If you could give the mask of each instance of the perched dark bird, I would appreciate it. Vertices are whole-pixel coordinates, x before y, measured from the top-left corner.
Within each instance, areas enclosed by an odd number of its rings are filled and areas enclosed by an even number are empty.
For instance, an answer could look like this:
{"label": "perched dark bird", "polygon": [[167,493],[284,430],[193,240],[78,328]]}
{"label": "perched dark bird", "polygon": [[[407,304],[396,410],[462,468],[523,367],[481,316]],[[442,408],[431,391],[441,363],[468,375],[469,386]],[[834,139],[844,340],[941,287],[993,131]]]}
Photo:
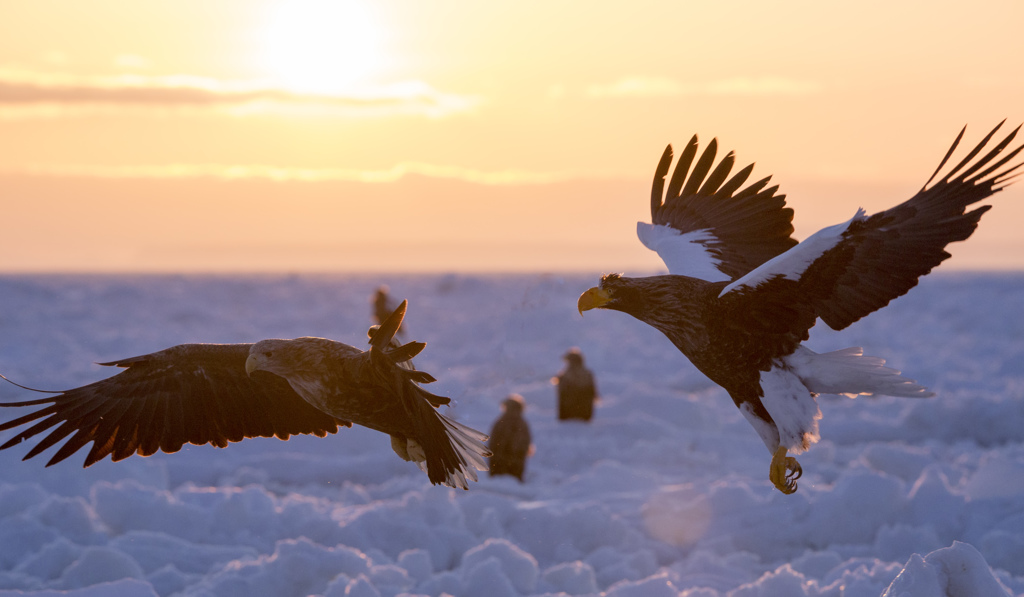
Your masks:
{"label": "perched dark bird", "polygon": [[523,398],[517,394],[512,394],[505,399],[502,404],[503,413],[492,426],[489,444],[492,455],[490,459],[490,475],[512,475],[522,482],[527,459],[532,453],[532,440],[528,423],[523,417],[525,406]]}
{"label": "perched dark bird", "polygon": [[573,347],[564,354],[563,358],[566,362],[566,368],[551,380],[557,387],[558,409],[558,420],[577,420],[590,421],[593,415],[594,404],[598,397],[596,385],[592,372],[585,367],[583,355],[578,348]]}
{"label": "perched dark bird", "polygon": [[58,463],[93,442],[83,465],[87,467],[109,455],[115,462],[137,453],[145,457],[159,451],[174,453],[186,443],[223,447],[248,437],[277,437],[285,440],[292,434],[312,434],[321,437],[355,423],[390,435],[394,452],[426,471],[432,483],[467,489],[467,479],[477,480],[476,470],[486,470],[486,436],[435,411],[450,400],[425,391],[416,384],[436,381],[429,374],[400,367],[425,348],[425,343],[413,342],[392,349],[388,346],[406,313],[406,300],[377,328],[371,328],[371,348],[367,352],[329,339],[306,337],[290,340],[270,339],[251,344],[184,344],[146,355],[104,363],[127,369],[115,376],[45,398],[13,403],[0,403],[1,407],[47,406],[0,425],[0,432],[38,421],[0,446],[2,451],[40,434],[49,433],[22,458],[28,460],[70,436],[46,465]]}
{"label": "perched dark bird", "polygon": [[712,170],[717,144],[713,139],[687,176],[698,148],[695,135],[680,156],[663,201],[664,184],[674,153],[667,147],[655,172],[651,198],[652,224],[638,223],[638,235],[645,246],[659,253],[671,274],[637,279],[610,273],[578,299],[579,311],[598,308],[620,310],[660,330],[705,376],[725,388],[773,455],[769,478],[783,493],[795,492],[802,467],[786,452],[801,453],[819,439],[817,394],[930,396],[926,389],[884,366],[884,359],[864,356],[858,347],[818,355],[802,345],[817,319],[839,331],[907,292],[924,275],[950,255],[944,249],[949,242],[967,240],[990,205],[966,209],[1002,189],[1022,163],[1010,163],[1024,147],[1009,148],[1020,126],[983,154],[1002,122],[957,164],[939,177],[963,136],[963,129],[928,182],[909,201],[870,216],[859,209],[851,220],[819,231],[799,244],[792,237],[792,213],[767,177],[740,190],[752,170],[753,164],[728,179],[735,158],[732,151]]}

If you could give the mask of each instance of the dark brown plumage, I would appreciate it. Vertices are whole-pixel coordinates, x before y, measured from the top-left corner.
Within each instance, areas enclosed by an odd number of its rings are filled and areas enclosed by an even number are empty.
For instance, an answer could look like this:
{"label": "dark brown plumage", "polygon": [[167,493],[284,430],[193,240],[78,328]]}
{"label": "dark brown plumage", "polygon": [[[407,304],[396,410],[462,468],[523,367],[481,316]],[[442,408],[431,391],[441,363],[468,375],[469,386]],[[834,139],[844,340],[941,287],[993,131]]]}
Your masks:
{"label": "dark brown plumage", "polygon": [[502,402],[503,413],[493,424],[488,445],[492,453],[489,465],[490,476],[512,475],[522,482],[527,460],[532,451],[532,440],[529,426],[523,415],[525,404],[522,397],[513,393]]}
{"label": "dark brown plumage", "polygon": [[475,470],[485,470],[486,436],[437,413],[435,409],[450,400],[428,393],[415,384],[435,381],[429,374],[400,367],[425,348],[419,341],[388,348],[406,312],[405,301],[378,329],[371,329],[371,348],[367,351],[327,339],[264,340],[253,344],[182,344],[151,354],[102,364],[126,368],[118,375],[42,399],[2,404],[6,407],[44,406],[40,409],[0,425],[0,432],[38,421],[2,445],[4,450],[45,432],[49,432],[23,457],[27,460],[68,438],[46,465],[58,463],[92,442],[83,466],[89,466],[109,455],[115,462],[135,454],[147,456],[159,451],[174,453],[187,443],[223,447],[248,437],[275,437],[286,439],[292,434],[312,434],[322,437],[354,423],[389,434],[396,453],[426,470],[431,482],[466,488],[466,478],[476,479]]}
{"label": "dark brown plumage", "polygon": [[698,139],[694,134],[680,156],[666,193],[664,183],[672,162],[673,154],[671,145],[667,146],[658,164],[652,186],[651,203],[652,224],[667,225],[681,232],[713,230],[714,234],[701,242],[705,249],[720,261],[718,269],[731,278],[738,277],[798,244],[791,236],[794,231],[792,224],[793,210],[785,206],[785,195],[776,194],[780,186],[766,187],[772,177],[768,176],[739,190],[752,173],[754,165],[750,164],[726,181],[735,160],[735,154],[730,151],[705,181],[717,151],[717,140],[713,139],[699,159],[688,179],[686,175],[698,149]]}
{"label": "dark brown plumage", "polygon": [[557,386],[558,414],[558,420],[577,420],[590,421],[593,415],[594,404],[598,397],[597,387],[593,374],[584,364],[583,356],[578,348],[571,348],[563,357],[566,362],[566,368],[551,381]]}
{"label": "dark brown plumage", "polygon": [[0,447],[7,449],[51,429],[50,433],[26,454],[25,459],[34,457],[67,437],[72,436],[50,459],[47,466],[60,462],[89,443],[94,442],[83,464],[89,466],[109,455],[115,462],[136,454],[147,456],[159,451],[175,453],[186,443],[223,447],[248,437],[276,437],[287,440],[291,434],[311,434],[322,437],[352,423],[323,413],[302,400],[283,378],[260,371],[250,378],[243,374],[251,344],[184,344],[146,355],[99,364],[126,368],[121,374],[47,398],[0,404],[5,407],[47,406],[16,419],[0,424],[0,430],[13,429],[34,421],[41,421],[22,431]]}
{"label": "dark brown plumage", "polygon": [[869,217],[860,209],[850,221],[824,229],[800,243],[790,238],[792,213],[774,187],[763,191],[767,178],[736,193],[749,174],[750,166],[725,183],[733,162],[731,152],[709,176],[717,145],[713,141],[686,179],[696,148],[696,137],[682,154],[663,203],[661,197],[672,156],[671,147],[667,148],[655,174],[651,205],[654,224],[637,224],[640,241],[663,257],[671,274],[637,279],[611,274],[579,298],[578,309],[604,308],[625,312],[661,331],[705,376],[725,388],[773,454],[769,478],[782,492],[793,493],[802,469],[786,451],[801,452],[818,440],[818,420],[822,416],[813,397],[819,393],[929,396],[927,390],[883,366],[884,360],[865,356],[858,347],[819,355],[801,345],[818,318],[834,329],[842,329],[902,295],[949,255],[945,245],[969,238],[990,206],[970,207],[1002,189],[1022,163],[1010,163],[1024,147],[1009,148],[1020,127],[982,154],[1001,123],[945,175],[938,177],[964,135],[962,131],[926,185],[908,201]]}

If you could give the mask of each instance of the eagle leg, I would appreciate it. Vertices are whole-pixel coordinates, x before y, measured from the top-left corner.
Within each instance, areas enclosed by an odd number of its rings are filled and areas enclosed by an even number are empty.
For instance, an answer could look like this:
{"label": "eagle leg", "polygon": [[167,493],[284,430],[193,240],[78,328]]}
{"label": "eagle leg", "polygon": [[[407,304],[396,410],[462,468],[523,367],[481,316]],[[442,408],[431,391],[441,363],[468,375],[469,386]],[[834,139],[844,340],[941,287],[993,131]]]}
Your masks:
{"label": "eagle leg", "polygon": [[802,475],[802,468],[795,458],[787,456],[787,448],[781,445],[774,453],[771,464],[769,477],[775,487],[785,494],[791,494],[795,492],[798,486],[796,482]]}

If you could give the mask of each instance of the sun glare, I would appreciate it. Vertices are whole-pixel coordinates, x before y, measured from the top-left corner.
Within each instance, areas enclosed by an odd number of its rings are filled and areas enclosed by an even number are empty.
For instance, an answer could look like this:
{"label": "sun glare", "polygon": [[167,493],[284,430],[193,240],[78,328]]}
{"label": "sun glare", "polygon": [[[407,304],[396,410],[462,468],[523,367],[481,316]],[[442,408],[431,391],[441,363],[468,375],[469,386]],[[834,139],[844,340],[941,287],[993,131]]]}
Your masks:
{"label": "sun glare", "polygon": [[381,31],[377,20],[367,4],[353,0],[283,0],[276,3],[269,12],[264,41],[266,65],[275,80],[290,90],[307,93],[334,93],[343,91],[363,81],[378,71],[383,62]]}

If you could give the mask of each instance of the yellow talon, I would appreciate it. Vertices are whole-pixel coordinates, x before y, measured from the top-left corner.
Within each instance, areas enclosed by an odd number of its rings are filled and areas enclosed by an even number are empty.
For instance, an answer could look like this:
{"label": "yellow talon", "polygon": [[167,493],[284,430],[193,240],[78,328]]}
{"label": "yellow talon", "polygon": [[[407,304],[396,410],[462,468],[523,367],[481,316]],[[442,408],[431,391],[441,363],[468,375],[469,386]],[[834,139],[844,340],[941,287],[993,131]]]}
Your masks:
{"label": "yellow talon", "polygon": [[787,448],[781,445],[774,453],[771,464],[769,477],[775,487],[785,494],[791,494],[795,492],[798,486],[796,480],[800,478],[802,474],[802,468],[795,458],[787,456]]}

